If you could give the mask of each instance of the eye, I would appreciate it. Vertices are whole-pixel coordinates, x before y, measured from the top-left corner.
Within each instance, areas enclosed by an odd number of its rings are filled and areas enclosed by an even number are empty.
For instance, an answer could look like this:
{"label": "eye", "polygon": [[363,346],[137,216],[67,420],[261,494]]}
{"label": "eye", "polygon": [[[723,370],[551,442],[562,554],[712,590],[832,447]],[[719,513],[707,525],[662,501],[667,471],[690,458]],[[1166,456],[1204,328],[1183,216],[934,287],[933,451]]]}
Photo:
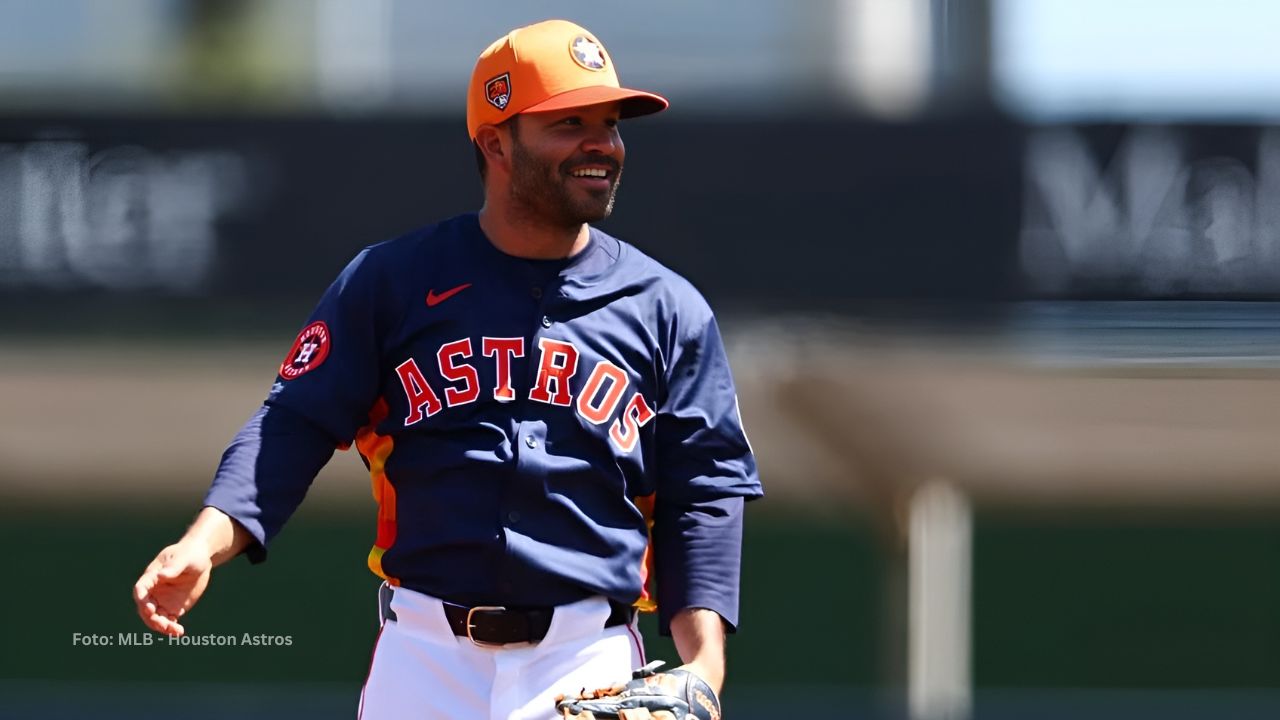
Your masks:
{"label": "eye", "polygon": [[581,118],[577,116],[571,116],[561,120],[561,124],[572,126],[580,126],[582,122]]}
{"label": "eye", "polygon": [[611,128],[617,127],[619,123],[619,118],[608,118],[605,122],[606,125]]}

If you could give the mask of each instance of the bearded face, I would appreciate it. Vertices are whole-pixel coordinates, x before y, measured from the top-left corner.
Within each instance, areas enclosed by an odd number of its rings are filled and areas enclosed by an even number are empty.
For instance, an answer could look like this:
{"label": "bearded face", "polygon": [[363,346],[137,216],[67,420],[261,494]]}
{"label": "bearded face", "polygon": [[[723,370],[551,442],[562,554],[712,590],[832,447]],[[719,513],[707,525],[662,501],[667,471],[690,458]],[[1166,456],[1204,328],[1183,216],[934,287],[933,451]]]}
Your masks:
{"label": "bearded face", "polygon": [[[551,125],[549,131],[536,124],[534,128],[521,128],[522,123],[512,123],[512,166],[511,197],[514,205],[526,213],[553,225],[574,229],[585,223],[596,223],[608,217],[612,210],[622,170],[620,139],[616,144],[617,150],[611,154],[584,151],[581,143],[568,144],[562,140],[567,136],[572,136],[574,132]],[[611,131],[616,138],[616,128],[610,127]]]}

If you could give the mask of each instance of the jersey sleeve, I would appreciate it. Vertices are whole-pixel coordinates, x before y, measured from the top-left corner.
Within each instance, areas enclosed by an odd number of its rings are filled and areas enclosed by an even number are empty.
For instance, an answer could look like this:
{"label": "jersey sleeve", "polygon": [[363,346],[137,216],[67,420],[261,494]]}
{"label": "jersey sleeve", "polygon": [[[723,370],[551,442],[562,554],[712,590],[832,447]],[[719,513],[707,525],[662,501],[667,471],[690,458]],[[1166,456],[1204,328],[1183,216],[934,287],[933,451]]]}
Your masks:
{"label": "jersey sleeve", "polygon": [[225,451],[205,499],[205,505],[221,509],[250,532],[256,543],[245,551],[251,561],[265,560],[267,546],[300,504],[316,474],[324,467],[336,448],[349,446],[358,428],[366,423],[378,388],[379,338],[387,315],[378,312],[376,271],[367,249],[358,255],[329,287],[282,362],[267,400],[242,428]]}
{"label": "jersey sleeve", "polygon": [[698,323],[673,349],[667,377],[667,393],[656,420],[658,474],[654,516],[654,558],[661,634],[669,634],[670,617],[683,608],[707,608],[720,614],[732,632],[737,627],[738,615],[743,503],[763,495],[754,457],[741,423],[734,383],[717,323],[708,311],[706,319]]}
{"label": "jersey sleeve", "polygon": [[286,407],[326,432],[336,445],[345,447],[351,443],[357,430],[366,423],[379,389],[380,337],[384,335],[390,314],[379,306],[379,273],[373,249],[366,249],[356,256],[327,290],[282,362],[267,404]]}
{"label": "jersey sleeve", "polygon": [[256,563],[266,560],[267,547],[302,501],[312,481],[334,452],[334,444],[326,433],[286,408],[265,403],[245,424],[225,451],[204,502],[205,506],[220,509],[246,529],[255,541],[244,551],[250,561]]}

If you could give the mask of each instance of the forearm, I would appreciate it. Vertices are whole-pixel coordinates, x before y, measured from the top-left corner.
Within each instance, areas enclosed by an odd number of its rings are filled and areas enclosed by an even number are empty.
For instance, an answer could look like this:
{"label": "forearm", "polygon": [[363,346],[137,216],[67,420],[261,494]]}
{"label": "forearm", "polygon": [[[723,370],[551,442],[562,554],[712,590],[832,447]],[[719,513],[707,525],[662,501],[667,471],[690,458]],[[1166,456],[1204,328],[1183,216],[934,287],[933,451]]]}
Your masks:
{"label": "forearm", "polygon": [[671,621],[671,634],[684,666],[706,681],[717,694],[721,692],[725,674],[725,629],[721,615],[711,610],[700,608],[687,608],[675,614]]}
{"label": "forearm", "polygon": [[213,565],[221,565],[241,553],[254,539],[246,529],[225,513],[215,507],[204,507],[184,535],[180,542],[185,544],[190,543],[207,549],[209,557]]}

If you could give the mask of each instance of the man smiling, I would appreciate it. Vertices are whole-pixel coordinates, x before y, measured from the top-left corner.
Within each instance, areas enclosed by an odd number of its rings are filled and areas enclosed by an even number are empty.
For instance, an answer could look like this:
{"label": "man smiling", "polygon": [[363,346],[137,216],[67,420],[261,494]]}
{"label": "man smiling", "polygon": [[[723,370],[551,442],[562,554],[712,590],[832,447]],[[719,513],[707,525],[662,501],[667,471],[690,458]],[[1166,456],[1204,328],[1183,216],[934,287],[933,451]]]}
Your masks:
{"label": "man smiling", "polygon": [[226,451],[200,515],[182,539],[161,551],[134,586],[138,613],[150,628],[177,636],[186,631],[179,621],[203,594],[213,567],[244,551],[255,562],[301,501],[312,478],[337,448],[355,444],[369,469],[379,517],[368,567],[385,581],[380,592],[382,625],[360,705],[363,718],[557,718],[556,696],[615,684],[645,662],[634,612],[658,611],[660,632],[672,634],[686,672],[661,674],[715,694],[723,683],[725,632],[736,630],[743,503],[762,494],[717,325],[705,301],[688,282],[627,244],[590,226],[611,213],[626,157],[618,120],[663,111],[668,102],[658,95],[620,87],[609,52],[588,30],[555,19],[514,30],[479,56],[469,88],[467,121],[484,184],[484,207],[363,250],[331,286],[281,364],[270,395]]}

